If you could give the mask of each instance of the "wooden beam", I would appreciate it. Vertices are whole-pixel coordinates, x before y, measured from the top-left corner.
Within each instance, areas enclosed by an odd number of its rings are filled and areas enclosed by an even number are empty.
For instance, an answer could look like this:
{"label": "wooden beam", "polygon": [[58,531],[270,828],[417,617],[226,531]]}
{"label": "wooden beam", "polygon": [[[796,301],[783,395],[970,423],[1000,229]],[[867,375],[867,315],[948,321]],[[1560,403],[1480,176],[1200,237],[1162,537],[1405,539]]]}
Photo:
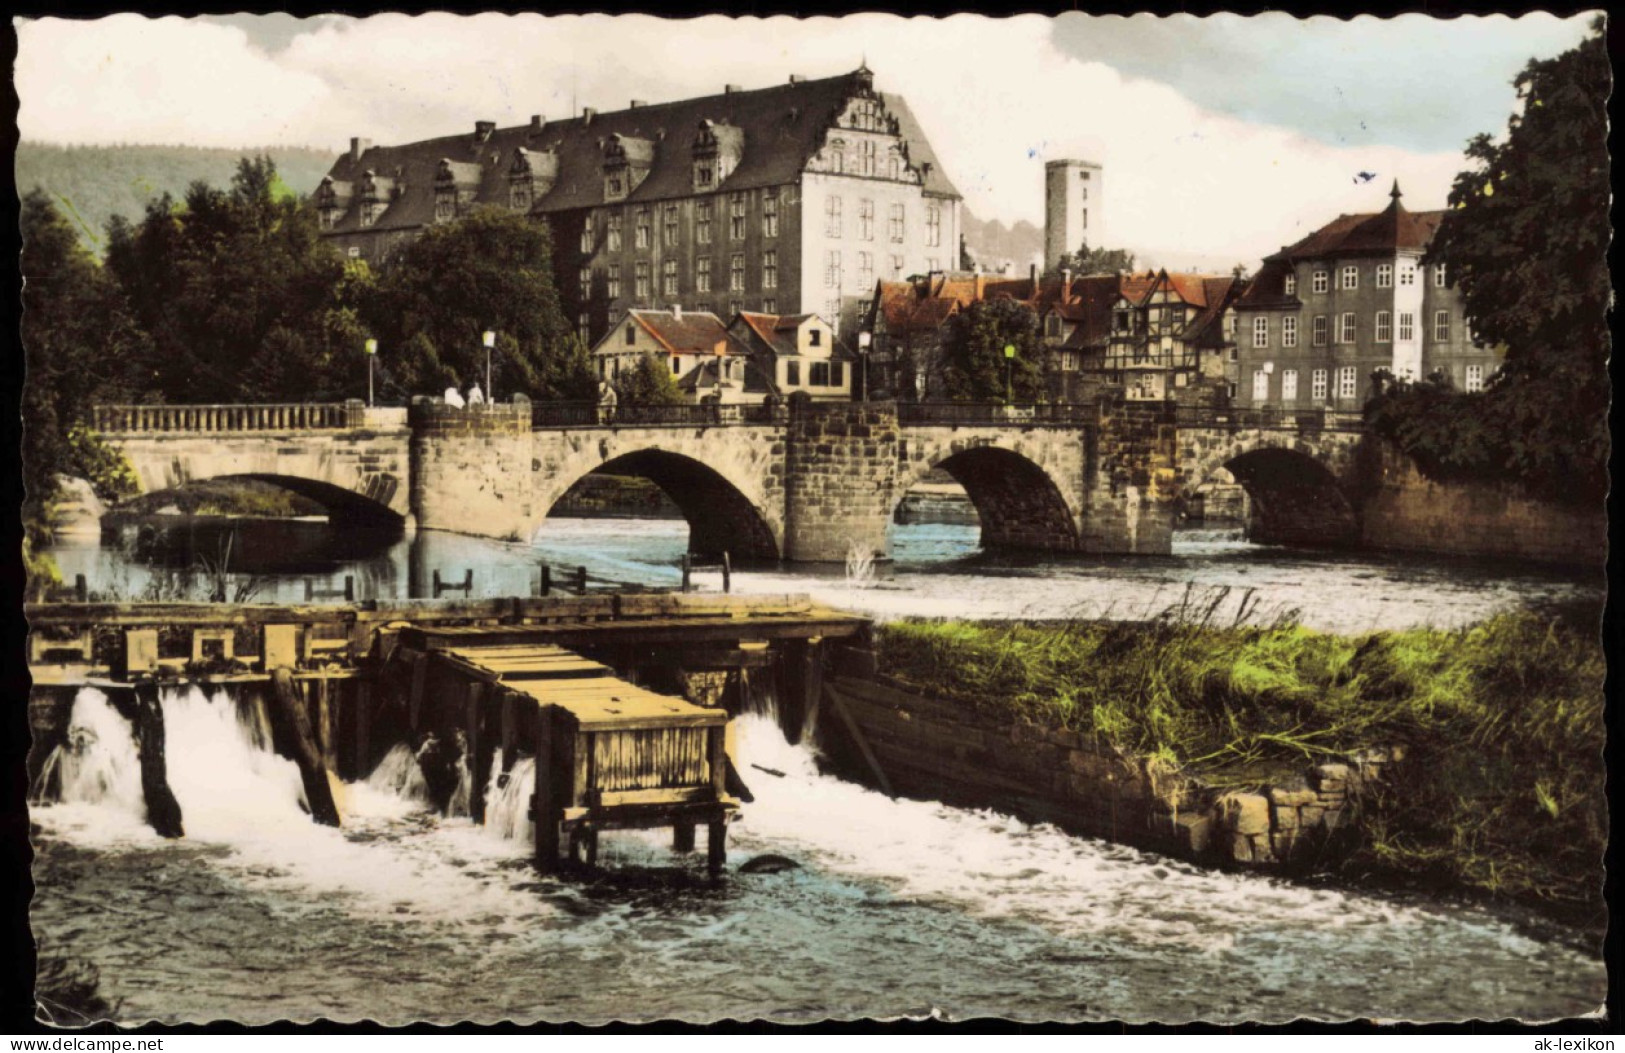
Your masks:
{"label": "wooden beam", "polygon": [[558,781],[558,773],[555,768],[554,731],[554,714],[549,710],[543,709],[538,722],[532,803],[532,816],[535,832],[534,844],[536,866],[544,873],[555,873],[559,864],[559,825],[561,806],[554,789]]}
{"label": "wooden beam", "polygon": [[485,817],[487,784],[491,763],[491,755],[484,731],[485,724],[484,685],[481,681],[473,681],[467,687],[465,699],[465,730],[467,754],[466,761],[470,777],[469,798],[470,817],[474,822],[483,824]]}
{"label": "wooden beam", "polygon": [[889,797],[896,797],[890,782],[857,723],[846,708],[839,695],[826,684],[823,688],[823,692],[833,709],[844,725],[883,792]]}
{"label": "wooden beam", "polygon": [[184,836],[181,809],[167,781],[165,731],[164,719],[157,684],[149,679],[136,684],[134,690],[136,739],[138,746],[142,787],[148,822],[162,838],[179,838]]}
{"label": "wooden beam", "polygon": [[419,730],[428,669],[429,656],[428,652],[420,652],[413,657],[412,673],[409,700],[409,728],[414,733]]}
{"label": "wooden beam", "polygon": [[301,776],[313,821],[323,825],[340,826],[340,819],[333,798],[327,770],[314,737],[308,715],[300,698],[291,671],[286,667],[277,667],[271,674],[278,711],[283,719]]}

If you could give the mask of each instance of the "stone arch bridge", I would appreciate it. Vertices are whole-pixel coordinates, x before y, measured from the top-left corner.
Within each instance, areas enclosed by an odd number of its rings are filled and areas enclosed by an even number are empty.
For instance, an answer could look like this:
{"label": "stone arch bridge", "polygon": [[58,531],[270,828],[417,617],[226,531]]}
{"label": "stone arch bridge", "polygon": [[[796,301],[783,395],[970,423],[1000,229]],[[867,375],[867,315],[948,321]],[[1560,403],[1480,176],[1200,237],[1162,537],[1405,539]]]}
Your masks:
{"label": "stone arch bridge", "polygon": [[691,525],[691,551],[760,560],[843,561],[852,551],[885,554],[888,524],[907,490],[933,469],[945,470],[964,486],[981,516],[985,549],[1088,553],[1167,553],[1185,493],[1223,466],[1253,495],[1260,531],[1282,540],[1346,544],[1360,538],[1362,435],[1357,424],[1318,414],[1284,418],[1191,411],[1161,404],[1103,401],[1097,404],[1011,407],[977,404],[825,403],[799,407],[687,406],[634,409],[518,402],[458,408],[422,399],[407,409],[371,409],[362,404],[100,407],[96,428],[128,458],[145,493],[211,478],[245,476],[279,483],[349,516],[404,520],[418,527],[517,540],[529,538],[569,488],[592,471],[649,477],[673,498]]}

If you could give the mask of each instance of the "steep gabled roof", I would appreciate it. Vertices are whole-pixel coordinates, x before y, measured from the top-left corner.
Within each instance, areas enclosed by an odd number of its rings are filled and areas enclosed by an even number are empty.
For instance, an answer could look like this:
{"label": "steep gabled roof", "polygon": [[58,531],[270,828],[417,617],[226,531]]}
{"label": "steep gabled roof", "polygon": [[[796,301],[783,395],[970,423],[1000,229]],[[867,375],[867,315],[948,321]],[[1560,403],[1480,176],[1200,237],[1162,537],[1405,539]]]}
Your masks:
{"label": "steep gabled roof", "polygon": [[[582,116],[368,149],[358,158],[343,154],[328,173],[336,181],[358,181],[367,169],[400,182],[403,188],[376,223],[363,229],[355,211],[345,214],[333,231],[411,229],[433,222],[434,181],[442,158],[479,169],[478,203],[508,205],[508,173],[515,149],[555,152],[558,173],[549,186],[538,186],[533,211],[544,214],[605,204],[602,170],[605,146],[617,139],[643,153],[640,141],[653,143],[647,176],[625,199],[632,203],[692,196],[692,144],[704,121],[720,122],[739,129],[744,143],[737,166],[715,190],[720,193],[794,183],[823,142],[830,123],[851,96],[863,89],[869,74],[863,70],[844,75]],[[878,92],[906,144],[910,165],[920,173],[925,194],[956,198],[960,196],[902,97]]]}
{"label": "steep gabled roof", "polygon": [[710,312],[683,311],[680,316],[668,311],[632,309],[625,316],[646,331],[669,353],[714,355],[718,346],[723,346],[727,355],[748,355],[748,349],[729,333],[719,318]]}

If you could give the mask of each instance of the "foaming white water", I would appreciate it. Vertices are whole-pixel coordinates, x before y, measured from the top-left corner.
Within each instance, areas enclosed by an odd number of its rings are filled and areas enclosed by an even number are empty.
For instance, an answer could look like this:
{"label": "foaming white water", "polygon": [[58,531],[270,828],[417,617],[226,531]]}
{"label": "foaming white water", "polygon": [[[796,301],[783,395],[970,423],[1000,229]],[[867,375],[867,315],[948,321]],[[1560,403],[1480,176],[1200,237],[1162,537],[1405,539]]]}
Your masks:
{"label": "foaming white water", "polygon": [[[168,780],[181,808],[186,844],[214,845],[230,850],[217,861],[247,884],[289,885],[331,894],[330,904],[357,915],[420,918],[427,921],[510,920],[546,912],[532,897],[513,895],[512,880],[499,867],[513,856],[511,848],[462,834],[471,825],[464,821],[413,821],[422,801],[396,793],[388,778],[333,786],[343,826],[340,830],[314,824],[305,809],[302,782],[296,765],[265,748],[252,700],[237,701],[223,692],[211,699],[195,686],[164,690]],[[45,830],[112,849],[134,839],[150,845],[156,836],[136,831],[141,812],[129,816],[127,805],[43,806],[34,813]],[[89,748],[123,750],[110,730]],[[104,708],[111,709],[100,692],[88,691]],[[114,763],[93,757],[91,764]]]}
{"label": "foaming white water", "polygon": [[366,779],[366,785],[381,793],[394,796],[402,800],[422,804],[428,804],[427,786],[422,771],[412,750],[406,743],[394,745]]}
{"label": "foaming white water", "polygon": [[486,797],[485,830],[495,837],[503,840],[534,844],[534,824],[529,814],[530,797],[534,789],[535,759],[529,757],[517,759],[505,780],[502,773],[504,753],[500,748],[495,751]]}
{"label": "foaming white water", "polygon": [[[1207,953],[1220,953],[1251,937],[1292,929],[1331,936],[1373,926],[1411,927],[1436,921],[1426,913],[1377,898],[1301,887],[1254,876],[1220,873],[1099,840],[1074,837],[1048,825],[1030,825],[996,812],[959,809],[936,803],[896,799],[818,773],[812,752],[788,745],[773,719],[755,715],[739,718],[739,737],[744,776],[756,796],[734,827],[736,842],[743,851],[767,850],[796,856],[850,876],[877,879],[904,897],[950,902],[983,915],[1021,918],[1070,936],[1181,946]],[[1527,951],[1537,946],[1507,931],[1503,936]],[[782,779],[762,771],[761,767],[784,773]]]}
{"label": "foaming white water", "polygon": [[130,723],[115,710],[103,693],[86,687],[74,697],[64,743],[55,747],[44,765],[40,780],[41,788],[57,783],[57,795],[62,803],[96,805],[104,803],[141,819],[146,815],[140,780],[139,757]]}

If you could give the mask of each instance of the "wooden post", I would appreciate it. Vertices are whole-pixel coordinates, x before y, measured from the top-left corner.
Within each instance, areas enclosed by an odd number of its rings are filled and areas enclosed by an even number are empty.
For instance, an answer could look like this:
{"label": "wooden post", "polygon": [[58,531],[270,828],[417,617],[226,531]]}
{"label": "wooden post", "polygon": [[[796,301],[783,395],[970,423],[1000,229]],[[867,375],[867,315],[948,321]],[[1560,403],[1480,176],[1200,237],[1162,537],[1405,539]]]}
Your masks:
{"label": "wooden post", "polygon": [[140,762],[142,787],[149,823],[160,836],[167,838],[184,837],[181,809],[167,781],[164,720],[156,681],[144,680],[135,685],[135,728]]}
{"label": "wooden post", "polygon": [[724,551],[722,555],[722,574],[723,592],[726,594],[731,591],[731,560],[728,552]]}
{"label": "wooden post", "polygon": [[708,823],[708,840],[707,867],[709,875],[714,878],[720,874],[726,861],[726,845],[727,823],[720,820]]}
{"label": "wooden post", "polygon": [[409,729],[415,733],[419,730],[423,700],[425,691],[429,656],[426,651],[415,656],[413,660],[411,684],[409,698]]}
{"label": "wooden post", "polygon": [[847,729],[882,791],[889,797],[896,796],[884,772],[857,723],[843,704],[839,696],[826,685],[823,689],[831,704],[833,709]]}
{"label": "wooden post", "polygon": [[313,580],[307,577],[304,581],[304,597],[307,602],[314,600],[315,589]]}
{"label": "wooden post", "polygon": [[695,842],[696,825],[692,822],[679,822],[674,824],[673,831],[673,850],[681,853],[692,852],[695,848]]}
{"label": "wooden post", "polygon": [[557,773],[554,768],[553,737],[553,706],[543,708],[539,714],[532,812],[535,834],[535,864],[543,873],[553,873],[558,869],[559,855],[559,815],[561,807],[555,792]]}
{"label": "wooden post", "polygon": [[88,602],[88,586],[85,574],[75,574],[75,594],[78,602],[83,603]]}
{"label": "wooden post", "polygon": [[278,708],[286,727],[299,769],[313,820],[321,825],[340,826],[340,820],[332,795],[326,767],[315,742],[309,719],[296,689],[292,671],[285,666],[276,668],[271,674]]}
{"label": "wooden post", "polygon": [[439,569],[434,569],[432,576],[432,598],[439,598],[443,588]]}
{"label": "wooden post", "polygon": [[473,573],[472,568],[466,568],[463,582],[461,587],[466,597],[472,597],[472,591]]}
{"label": "wooden post", "polygon": [[337,706],[331,698],[329,678],[323,675],[318,682],[317,709],[321,754],[324,765],[328,771],[336,772],[338,768],[337,740],[338,736]]}
{"label": "wooden post", "polygon": [[466,700],[466,733],[468,755],[466,759],[470,777],[469,808],[470,817],[474,822],[483,824],[486,810],[486,790],[491,758],[485,742],[483,697],[485,685],[482,681],[476,680],[468,685]]}
{"label": "wooden post", "polygon": [[372,685],[369,681],[361,680],[356,682],[354,734],[351,773],[354,779],[365,779],[370,773],[369,767],[370,757],[370,735],[372,695]]}
{"label": "wooden post", "polygon": [[823,647],[820,639],[810,638],[800,656],[804,664],[801,677],[804,693],[801,725],[797,730],[793,745],[811,740],[816,732],[820,703],[823,693]]}
{"label": "wooden post", "polygon": [[513,691],[504,691],[501,699],[500,722],[500,743],[503,757],[502,768],[504,774],[512,770],[517,758],[517,747],[519,735],[518,718],[518,698]]}
{"label": "wooden post", "polygon": [[588,577],[587,570],[584,566],[578,566],[576,576],[576,591],[577,595],[586,595],[587,591],[587,581]]}
{"label": "wooden post", "polygon": [[690,553],[685,552],[682,556],[681,561],[681,568],[682,576],[681,591],[688,594],[691,590],[692,557]]}
{"label": "wooden post", "polygon": [[346,575],[344,581],[344,598],[347,603],[353,603],[355,600],[355,580],[353,575]]}
{"label": "wooden post", "polygon": [[540,591],[540,595],[546,597],[550,595],[551,589],[551,567],[545,564],[541,566]]}

